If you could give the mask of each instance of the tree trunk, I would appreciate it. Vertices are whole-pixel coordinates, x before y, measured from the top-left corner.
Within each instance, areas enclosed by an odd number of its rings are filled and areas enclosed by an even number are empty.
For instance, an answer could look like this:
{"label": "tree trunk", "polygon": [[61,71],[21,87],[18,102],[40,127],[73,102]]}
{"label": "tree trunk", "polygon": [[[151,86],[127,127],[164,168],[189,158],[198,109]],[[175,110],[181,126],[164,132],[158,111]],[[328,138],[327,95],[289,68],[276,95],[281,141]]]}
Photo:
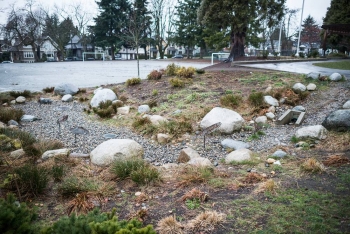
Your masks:
{"label": "tree trunk", "polygon": [[232,32],[231,35],[231,49],[230,54],[227,60],[225,61],[228,62],[235,60],[233,59],[239,58],[244,56],[245,37],[245,32]]}
{"label": "tree trunk", "polygon": [[112,60],[115,60],[115,54],[114,56],[115,50],[115,48],[113,44],[111,47]]}
{"label": "tree trunk", "polygon": [[33,52],[35,62],[38,62],[39,61],[37,53],[35,46],[35,43],[33,43],[31,44],[32,50],[32,54]]}

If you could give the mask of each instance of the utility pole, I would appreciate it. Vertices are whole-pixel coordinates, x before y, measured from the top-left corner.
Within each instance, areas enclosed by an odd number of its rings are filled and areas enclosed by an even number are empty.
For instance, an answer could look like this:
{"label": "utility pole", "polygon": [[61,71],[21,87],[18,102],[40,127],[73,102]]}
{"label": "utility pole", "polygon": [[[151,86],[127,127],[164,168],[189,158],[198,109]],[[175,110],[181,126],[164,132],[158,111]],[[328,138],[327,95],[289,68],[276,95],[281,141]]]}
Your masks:
{"label": "utility pole", "polygon": [[299,56],[299,48],[300,40],[301,32],[301,28],[303,15],[304,5],[304,1],[306,0],[303,0],[302,9],[300,22],[299,33],[298,40],[297,49],[296,56]]}

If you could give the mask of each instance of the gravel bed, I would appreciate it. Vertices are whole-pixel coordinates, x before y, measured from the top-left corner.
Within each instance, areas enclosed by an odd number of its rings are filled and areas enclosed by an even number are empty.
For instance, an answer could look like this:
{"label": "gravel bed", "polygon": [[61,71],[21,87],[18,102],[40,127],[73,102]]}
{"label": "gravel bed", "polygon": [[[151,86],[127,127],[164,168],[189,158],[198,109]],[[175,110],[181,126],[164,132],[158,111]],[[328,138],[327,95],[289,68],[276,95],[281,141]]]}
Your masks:
{"label": "gravel bed", "polygon": [[[22,130],[29,132],[39,139],[55,139],[61,141],[73,152],[89,154],[97,145],[107,140],[102,135],[109,133],[115,134],[118,139],[133,139],[144,147],[145,151],[144,159],[156,165],[160,165],[166,163],[176,162],[181,149],[190,146],[197,150],[201,156],[209,158],[213,163],[218,162],[227,154],[226,150],[221,146],[220,142],[225,139],[229,138],[242,141],[247,142],[252,133],[245,131],[239,132],[229,135],[220,135],[214,133],[206,137],[206,148],[204,151],[203,142],[203,136],[193,136],[175,144],[160,145],[152,140],[143,137],[135,133],[130,129],[123,127],[116,127],[94,120],[83,112],[85,105],[80,103],[66,103],[59,101],[55,101],[50,105],[40,105],[36,102],[28,102],[22,105],[15,106],[24,110],[26,114],[35,116],[41,120],[32,122],[22,123]],[[290,139],[300,127],[321,124],[327,115],[340,108],[346,101],[350,99],[350,90],[347,88],[338,84],[332,86],[324,92],[313,92],[308,99],[308,101],[302,104],[306,109],[306,118],[301,126],[287,125],[278,126],[271,122],[267,128],[262,129],[265,134],[258,140],[249,141],[251,151],[262,153],[267,152],[273,147],[281,145],[286,146],[291,144]],[[69,129],[77,126],[82,127],[88,130],[89,134],[81,135],[77,135],[77,142],[74,142],[74,135]],[[56,120],[65,115],[69,115],[68,120],[61,124],[61,133],[59,133],[58,126]],[[275,114],[277,119],[288,109],[285,107],[278,107]]]}

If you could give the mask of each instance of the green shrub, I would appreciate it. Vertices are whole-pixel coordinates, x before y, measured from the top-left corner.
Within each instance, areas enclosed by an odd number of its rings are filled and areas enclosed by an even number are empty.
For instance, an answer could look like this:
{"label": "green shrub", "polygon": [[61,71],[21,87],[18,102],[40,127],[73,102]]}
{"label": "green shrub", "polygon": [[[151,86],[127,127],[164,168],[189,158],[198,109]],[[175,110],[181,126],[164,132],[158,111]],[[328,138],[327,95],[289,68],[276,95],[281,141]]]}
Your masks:
{"label": "green shrub", "polygon": [[20,234],[29,234],[36,233],[33,227],[33,222],[36,220],[37,216],[35,212],[27,207],[25,203],[19,203],[12,194],[8,194],[6,199],[0,198],[0,233],[6,233],[11,234],[9,233]]}
{"label": "green shrub", "polygon": [[25,114],[23,110],[19,109],[15,109],[10,107],[0,107],[0,121],[6,123],[10,120],[15,120],[19,122],[22,116]]}
{"label": "green shrub", "polygon": [[36,140],[30,133],[22,131],[15,129],[6,128],[2,128],[1,130],[0,128],[0,134],[6,135],[12,139],[19,139],[24,150],[26,151],[25,148],[35,143],[36,141]]}
{"label": "green shrub", "polygon": [[96,209],[85,215],[80,215],[78,216],[74,214],[68,217],[66,216],[57,221],[52,225],[41,230],[41,234],[53,234],[51,233],[60,234],[74,233],[81,234],[88,234],[92,233],[101,234],[107,233],[120,234],[156,234],[156,233],[151,225],[144,227],[141,222],[133,219],[128,221],[125,220],[119,221],[115,215],[115,209],[108,213],[102,213]]}
{"label": "green shrub", "polygon": [[99,117],[104,118],[110,118],[111,116],[114,112],[114,110],[112,106],[106,109],[98,109],[96,112]]}
{"label": "green shrub", "polygon": [[173,63],[171,64],[169,64],[166,69],[165,72],[167,76],[175,76],[177,72],[177,71],[180,67],[176,65]]}
{"label": "green shrub", "polygon": [[112,105],[112,101],[111,100],[107,100],[105,101],[101,101],[99,104],[99,108],[102,109],[106,109],[110,106]]}
{"label": "green shrub", "polygon": [[231,107],[233,108],[239,106],[240,102],[241,104],[242,98],[242,97],[238,95],[231,94],[227,94],[223,96],[220,99],[220,104],[227,107]]}
{"label": "green shrub", "polygon": [[305,56],[304,52],[299,52],[299,57],[301,58],[305,58]]}
{"label": "green shrub", "polygon": [[126,85],[128,86],[137,85],[135,84],[140,84],[141,83],[141,79],[139,78],[130,78],[132,79],[128,79],[126,82]]}
{"label": "green shrub", "polygon": [[64,165],[53,165],[51,169],[51,174],[54,180],[54,181],[58,182],[62,181],[62,179],[65,174],[65,172]]}
{"label": "green shrub", "polygon": [[150,108],[156,107],[158,104],[156,99],[152,99],[148,101],[147,104]]}
{"label": "green shrub", "polygon": [[125,103],[128,99],[128,97],[124,95],[122,95],[119,97],[119,101],[120,100]]}
{"label": "green shrub", "polygon": [[261,92],[253,92],[249,95],[248,100],[252,106],[253,105],[255,107],[260,107],[264,105],[264,94]]}
{"label": "green shrub", "polygon": [[313,50],[307,55],[310,57],[314,58],[319,57],[319,52],[317,50]]}
{"label": "green shrub", "polygon": [[152,92],[152,96],[157,96],[158,94],[158,90],[156,89],[155,88]]}
{"label": "green shrub", "polygon": [[184,81],[180,80],[182,79],[177,78],[173,78],[169,80],[170,85],[173,87],[184,87],[185,84]]}
{"label": "green shrub", "polygon": [[162,73],[156,70],[153,70],[147,77],[147,79],[152,80],[157,80],[161,79],[162,75]]}
{"label": "green shrub", "polygon": [[30,164],[17,168],[14,169],[14,172],[16,175],[13,182],[18,186],[18,190],[22,195],[37,196],[43,193],[46,188],[48,184],[49,178],[49,174],[47,169],[34,165],[28,165]]}
{"label": "green shrub", "polygon": [[20,97],[18,96],[22,96],[28,98],[32,96],[32,94],[29,90],[25,90],[23,91],[11,91],[9,92],[10,96],[14,97],[15,98]]}
{"label": "green shrub", "polygon": [[186,133],[191,133],[193,132],[193,128],[191,123],[190,120],[186,119],[181,119],[179,120],[173,120],[166,122],[162,122],[158,127],[158,131],[170,134],[174,136],[178,136],[183,134]]}
{"label": "green shrub", "polygon": [[55,87],[47,87],[42,90],[44,93],[52,93],[53,92]]}
{"label": "green shrub", "polygon": [[132,159],[118,160],[114,161],[112,166],[111,169],[112,173],[116,174],[118,178],[123,180],[127,178],[129,178],[139,185],[150,184],[148,183],[156,182],[160,180],[160,174],[156,168],[147,163],[142,159],[134,158],[130,158]]}
{"label": "green shrub", "polygon": [[188,78],[192,78],[192,77],[194,74],[196,70],[195,68],[191,67],[185,68],[187,67],[181,67],[181,68],[177,70],[176,75],[180,77]]}
{"label": "green shrub", "polygon": [[95,182],[90,179],[86,178],[81,178],[74,176],[70,176],[64,178],[58,189],[60,193],[64,196],[74,196],[75,194],[83,192],[96,191],[98,190],[98,186]]}
{"label": "green shrub", "polygon": [[327,56],[327,58],[347,58],[348,56],[343,53],[329,53]]}
{"label": "green shrub", "polygon": [[205,72],[205,70],[203,69],[196,69],[196,73],[199,74],[204,74]]}
{"label": "green shrub", "polygon": [[188,209],[192,210],[200,207],[200,200],[198,198],[194,198],[192,199],[187,199],[185,202],[186,205]]}

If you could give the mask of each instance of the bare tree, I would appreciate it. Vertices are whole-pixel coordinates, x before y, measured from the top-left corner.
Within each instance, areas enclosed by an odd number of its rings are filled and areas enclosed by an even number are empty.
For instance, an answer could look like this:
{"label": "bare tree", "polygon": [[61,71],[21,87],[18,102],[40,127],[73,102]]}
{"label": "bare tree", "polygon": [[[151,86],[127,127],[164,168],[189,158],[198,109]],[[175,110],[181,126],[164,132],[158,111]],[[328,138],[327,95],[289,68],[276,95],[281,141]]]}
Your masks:
{"label": "bare tree", "polygon": [[159,53],[162,59],[167,48],[171,42],[173,28],[174,28],[173,18],[175,14],[175,9],[174,3],[170,0],[151,0],[151,13],[153,20],[153,35],[154,41]]}
{"label": "bare tree", "polygon": [[43,11],[35,5],[35,1],[31,0],[28,0],[25,5],[25,6],[21,8],[17,8],[13,5],[6,24],[5,29],[7,33],[10,37],[12,39],[18,38],[24,46],[31,45],[35,61],[39,61],[39,51],[40,47],[36,46],[41,42],[42,25],[43,26],[45,18],[44,19],[45,15]]}

